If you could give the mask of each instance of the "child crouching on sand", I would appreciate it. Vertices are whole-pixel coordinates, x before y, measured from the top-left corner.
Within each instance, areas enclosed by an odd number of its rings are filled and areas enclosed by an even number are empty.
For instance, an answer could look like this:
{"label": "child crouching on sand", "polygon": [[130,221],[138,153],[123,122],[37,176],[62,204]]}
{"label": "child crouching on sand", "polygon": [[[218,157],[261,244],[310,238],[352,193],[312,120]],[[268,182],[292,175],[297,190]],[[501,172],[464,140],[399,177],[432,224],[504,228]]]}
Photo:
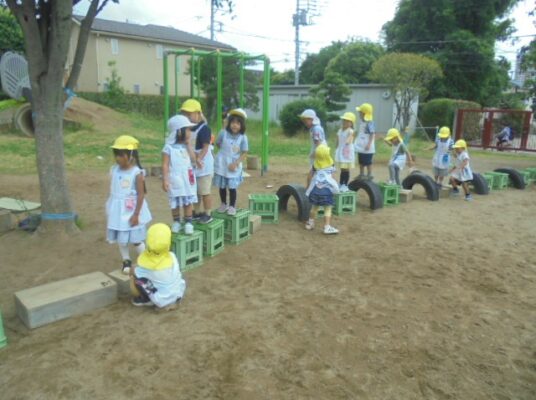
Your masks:
{"label": "child crouching on sand", "polygon": [[159,308],[169,307],[179,302],[183,296],[186,285],[181,273],[178,261],[174,253],[170,252],[171,238],[171,230],[166,224],[158,223],[150,227],[147,233],[147,248],[138,258],[138,264],[135,268],[131,269],[131,288],[133,296],[132,304],[136,306],[151,306],[155,305]]}
{"label": "child crouching on sand", "polygon": [[314,155],[314,172],[310,183],[306,193],[312,206],[309,219],[305,226],[308,231],[314,229],[315,219],[320,206],[324,207],[324,228],[323,233],[327,235],[334,234],[340,232],[330,224],[331,220],[332,208],[334,204],[334,194],[339,192],[339,187],[336,181],[333,177],[335,170],[333,160],[330,155],[330,150],[328,146],[324,144],[320,144],[316,149]]}

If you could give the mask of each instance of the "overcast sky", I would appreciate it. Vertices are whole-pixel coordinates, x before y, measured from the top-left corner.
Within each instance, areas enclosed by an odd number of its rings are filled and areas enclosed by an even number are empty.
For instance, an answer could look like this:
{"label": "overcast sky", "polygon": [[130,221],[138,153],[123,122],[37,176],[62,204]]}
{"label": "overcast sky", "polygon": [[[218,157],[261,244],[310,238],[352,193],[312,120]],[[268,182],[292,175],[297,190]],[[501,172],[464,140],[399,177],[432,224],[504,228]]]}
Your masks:
{"label": "overcast sky", "polygon": [[[217,23],[216,40],[232,45],[241,51],[267,54],[276,70],[294,68],[294,29],[292,25],[292,16],[296,8],[296,0],[234,0],[235,8],[233,16],[217,14]],[[316,52],[333,41],[357,37],[379,41],[383,24],[393,18],[399,0],[309,0],[310,3],[316,3],[318,16],[312,18],[313,25],[300,28],[302,59],[308,53]],[[102,18],[144,24],[148,23],[174,27],[178,29],[209,38],[210,0],[121,0],[119,5],[110,3],[98,17]],[[528,12],[535,7],[536,2],[532,0],[523,0],[514,10],[511,17],[515,19],[517,31],[515,35],[532,35],[536,33],[536,28],[533,24],[534,17],[529,17]],[[528,36],[514,42],[501,43],[497,44],[497,55],[504,56],[514,63],[516,50],[531,40]],[[84,0],[74,11],[84,13],[90,1]],[[306,8],[308,0],[300,0],[301,7]]]}

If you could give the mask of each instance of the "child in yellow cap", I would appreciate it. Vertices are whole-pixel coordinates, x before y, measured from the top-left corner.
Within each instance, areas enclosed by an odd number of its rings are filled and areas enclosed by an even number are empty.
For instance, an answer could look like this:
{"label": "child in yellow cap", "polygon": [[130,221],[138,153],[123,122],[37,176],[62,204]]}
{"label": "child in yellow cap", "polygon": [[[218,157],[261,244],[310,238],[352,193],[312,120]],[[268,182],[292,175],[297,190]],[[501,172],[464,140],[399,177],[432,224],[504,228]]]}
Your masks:
{"label": "child in yellow cap", "polygon": [[174,253],[170,252],[171,240],[171,230],[166,224],[158,223],[149,228],[147,235],[147,249],[138,257],[138,265],[132,270],[131,279],[131,286],[133,294],[132,304],[136,306],[151,306],[155,305],[159,308],[168,307],[180,301],[184,294],[186,286],[184,279],[182,277],[178,261]]}
{"label": "child in yellow cap", "polygon": [[[368,103],[364,103],[355,109],[359,112],[360,122],[358,134],[354,144],[355,150],[358,154],[358,159],[360,171],[358,178],[373,180],[372,171],[372,160],[375,153],[375,126],[373,120],[373,106]],[[365,175],[365,168],[367,171],[367,175]]]}
{"label": "child in yellow cap", "polygon": [[355,153],[353,149],[354,132],[353,128],[356,121],[356,117],[354,113],[350,112],[347,112],[339,118],[342,120],[342,125],[337,134],[337,148],[335,154],[335,161],[337,162],[337,166],[341,169],[339,183],[341,192],[348,192],[348,185],[350,177],[350,169],[354,167],[355,159]]}
{"label": "child in yellow cap", "polygon": [[470,158],[467,149],[467,145],[465,140],[461,139],[456,141],[453,147],[456,154],[455,164],[450,171],[450,182],[452,186],[451,194],[455,196],[459,194],[458,186],[461,185],[464,191],[466,201],[471,201],[472,197],[469,190],[469,182],[472,181],[473,177],[472,171],[470,165]]}
{"label": "child in yellow cap", "polygon": [[400,172],[405,167],[406,161],[411,167],[412,163],[412,158],[410,153],[403,141],[401,134],[397,129],[393,128],[388,131],[388,132],[384,140],[388,145],[392,146],[392,154],[388,164],[389,174],[389,184],[401,185],[400,178]]}
{"label": "child in yellow cap", "polygon": [[448,174],[448,170],[450,166],[450,153],[454,143],[451,137],[451,133],[448,127],[445,126],[440,128],[435,140],[435,144],[428,150],[435,150],[432,162],[433,168],[433,172],[436,183],[441,188],[444,179]]}
{"label": "child in yellow cap", "polygon": [[308,230],[314,229],[315,219],[320,206],[324,207],[324,228],[323,233],[327,235],[337,234],[339,231],[331,225],[332,208],[334,204],[334,194],[339,192],[339,186],[333,177],[335,170],[333,160],[330,155],[330,150],[328,146],[324,144],[320,144],[316,149],[314,155],[314,173],[306,193],[312,206],[309,219],[304,227]]}
{"label": "child in yellow cap", "polygon": [[107,225],[107,239],[109,243],[117,243],[122,257],[122,272],[128,275],[132,266],[129,249],[129,244],[133,244],[139,255],[145,250],[144,241],[146,237],[146,225],[150,222],[152,217],[145,199],[145,172],[140,165],[138,151],[139,141],[130,135],[122,135],[116,139],[111,147],[117,164],[111,168],[110,175],[111,180],[110,195],[106,203]]}

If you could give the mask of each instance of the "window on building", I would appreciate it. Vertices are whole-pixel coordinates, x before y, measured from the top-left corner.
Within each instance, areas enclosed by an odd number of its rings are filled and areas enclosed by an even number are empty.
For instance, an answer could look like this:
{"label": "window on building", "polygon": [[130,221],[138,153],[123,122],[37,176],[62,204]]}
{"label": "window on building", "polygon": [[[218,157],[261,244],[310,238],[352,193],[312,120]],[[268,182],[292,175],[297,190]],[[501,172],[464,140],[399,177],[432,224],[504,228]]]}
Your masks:
{"label": "window on building", "polygon": [[161,59],[163,58],[163,54],[164,48],[163,50],[163,45],[158,44],[155,46],[156,50],[156,57],[157,59]]}
{"label": "window on building", "polygon": [[134,84],[133,89],[134,94],[140,94],[141,90],[141,88],[140,84]]}
{"label": "window on building", "polygon": [[119,53],[119,44],[118,39],[113,38],[110,40],[111,46],[111,50],[113,55],[118,55]]}

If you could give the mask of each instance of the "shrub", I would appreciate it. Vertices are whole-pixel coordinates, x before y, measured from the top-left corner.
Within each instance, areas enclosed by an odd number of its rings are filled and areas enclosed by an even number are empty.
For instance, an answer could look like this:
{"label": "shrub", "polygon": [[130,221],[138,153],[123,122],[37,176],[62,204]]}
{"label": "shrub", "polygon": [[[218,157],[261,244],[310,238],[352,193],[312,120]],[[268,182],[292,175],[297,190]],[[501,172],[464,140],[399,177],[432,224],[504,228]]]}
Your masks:
{"label": "shrub", "polygon": [[[462,108],[481,109],[481,105],[475,102],[444,98],[437,98],[429,101],[422,105],[420,118],[423,125],[426,127],[444,126],[453,127],[455,117],[457,109]],[[480,136],[480,131],[479,124],[481,115],[476,113],[466,115],[464,123],[464,133],[471,135],[467,139],[476,135]],[[426,131],[431,140],[435,138],[435,128],[427,128]]]}
{"label": "shrub", "polygon": [[327,120],[327,115],[324,103],[321,100],[313,98],[306,98],[290,102],[285,105],[280,112],[279,119],[284,132],[287,136],[292,136],[305,128],[299,117],[300,114],[306,109],[314,109],[317,115],[324,125]]}

